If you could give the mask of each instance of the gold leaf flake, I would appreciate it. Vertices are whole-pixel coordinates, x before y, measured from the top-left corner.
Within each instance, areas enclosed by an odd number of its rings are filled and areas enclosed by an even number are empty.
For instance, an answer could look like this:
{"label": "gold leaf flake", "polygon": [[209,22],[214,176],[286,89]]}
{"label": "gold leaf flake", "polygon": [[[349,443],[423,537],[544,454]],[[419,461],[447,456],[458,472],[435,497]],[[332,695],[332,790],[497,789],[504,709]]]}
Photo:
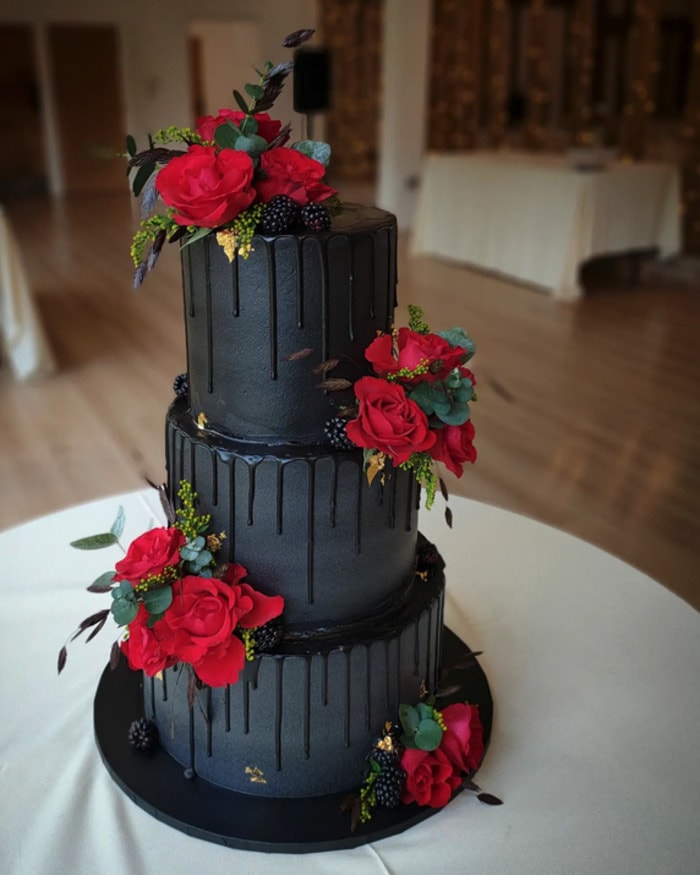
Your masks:
{"label": "gold leaf flake", "polygon": [[230,231],[219,231],[216,235],[216,240],[223,250],[230,263],[232,263],[235,256],[238,245],[237,241],[237,237],[234,231],[228,230]]}
{"label": "gold leaf flake", "polygon": [[163,681],[163,672],[162,670],[158,672],[153,676],[158,680],[161,681]]}
{"label": "gold leaf flake", "polygon": [[249,780],[253,783],[260,783],[265,784],[267,783],[263,776],[264,773],[257,767],[253,767],[247,766],[245,769],[245,773],[251,776]]}
{"label": "gold leaf flake", "polygon": [[201,411],[197,418],[197,427],[200,429],[204,429],[208,421],[206,415]]}
{"label": "gold leaf flake", "polygon": [[385,454],[381,452],[378,452],[371,456],[367,464],[366,475],[368,483],[371,486],[374,479],[380,471],[384,468],[385,460]]}

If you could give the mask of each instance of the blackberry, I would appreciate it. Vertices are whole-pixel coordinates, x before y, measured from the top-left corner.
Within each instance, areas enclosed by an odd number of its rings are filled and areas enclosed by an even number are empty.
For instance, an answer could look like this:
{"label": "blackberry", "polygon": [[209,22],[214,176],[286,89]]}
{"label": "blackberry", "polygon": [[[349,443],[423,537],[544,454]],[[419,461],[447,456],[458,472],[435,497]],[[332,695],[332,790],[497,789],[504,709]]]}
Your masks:
{"label": "blackberry", "polygon": [[336,416],[327,421],[324,428],[324,432],[329,442],[335,449],[342,450],[349,450],[357,448],[348,437],[346,431],[347,420],[341,416]]}
{"label": "blackberry", "polygon": [[145,751],[153,749],[156,745],[158,741],[158,731],[156,725],[151,721],[145,718],[141,718],[132,722],[128,732],[128,739],[131,746],[138,750]]}
{"label": "blackberry", "polygon": [[376,748],[372,751],[371,758],[383,769],[386,767],[392,766],[398,762],[399,756],[398,750],[390,750],[392,751]]}
{"label": "blackberry", "polygon": [[399,804],[406,780],[406,773],[397,763],[383,767],[377,776],[374,785],[378,807],[393,808]]}
{"label": "blackberry", "polygon": [[280,619],[274,619],[256,629],[254,633],[255,650],[261,652],[268,652],[274,650],[283,638],[283,627]]}
{"label": "blackberry", "polygon": [[311,203],[301,208],[301,218],[304,225],[310,230],[317,232],[328,230],[331,225],[331,217],[327,208],[321,204],[317,203]]}
{"label": "blackberry", "polygon": [[279,194],[272,197],[265,207],[261,215],[258,226],[258,230],[265,234],[278,234],[290,231],[299,219],[299,207],[289,196]]}
{"label": "blackberry", "polygon": [[173,390],[177,397],[186,397],[188,392],[188,373],[182,373],[175,377],[173,384]]}

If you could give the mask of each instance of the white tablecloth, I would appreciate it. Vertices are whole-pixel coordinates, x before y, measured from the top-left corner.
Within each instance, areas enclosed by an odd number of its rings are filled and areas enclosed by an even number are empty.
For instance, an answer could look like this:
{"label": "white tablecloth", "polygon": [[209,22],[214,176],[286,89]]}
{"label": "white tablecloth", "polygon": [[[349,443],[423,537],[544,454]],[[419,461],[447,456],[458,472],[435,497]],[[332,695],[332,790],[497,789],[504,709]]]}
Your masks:
{"label": "white tablecloth", "polygon": [[472,153],[433,153],[426,156],[412,238],[412,252],[450,258],[543,287],[559,298],[574,299],[582,293],[578,280],[578,267],[593,256],[654,248],[664,257],[675,253],[680,249],[680,203],[678,170],[673,165],[649,163],[629,164],[615,163],[600,171],[579,171],[572,168],[564,156],[500,152],[476,152]]}
{"label": "white tablecloth", "polygon": [[7,359],[14,375],[19,381],[45,377],[54,371],[55,363],[40,320],[26,275],[20,251],[10,225],[0,205],[0,361]]}
{"label": "white tablecloth", "polygon": [[422,514],[422,530],[441,547],[448,565],[448,624],[474,648],[485,651],[481,661],[491,684],[496,709],[492,744],[477,778],[481,786],[504,799],[504,806],[490,809],[464,793],[440,813],[403,834],[349,851],[293,856],[236,851],[193,839],[153,819],[120,792],[101,763],[92,735],[92,698],[113,637],[104,630],[93,642],[70,644],[68,664],[60,678],[55,673],[57,651],[79,620],[104,606],[104,597],[87,593],[84,586],[116,560],[109,550],[82,554],[67,546],[71,539],[109,528],[121,503],[126,509],[125,543],[160,515],[155,492],[109,498],[59,513],[0,534],[2,616],[2,720],[0,724],[0,869],[4,875],[118,875],[215,873],[310,875],[365,875],[431,873],[618,875],[696,874],[700,869],[697,821],[700,808],[700,614],[646,576],[586,543],[514,514],[463,499],[452,499],[454,530],[447,529],[439,510]]}

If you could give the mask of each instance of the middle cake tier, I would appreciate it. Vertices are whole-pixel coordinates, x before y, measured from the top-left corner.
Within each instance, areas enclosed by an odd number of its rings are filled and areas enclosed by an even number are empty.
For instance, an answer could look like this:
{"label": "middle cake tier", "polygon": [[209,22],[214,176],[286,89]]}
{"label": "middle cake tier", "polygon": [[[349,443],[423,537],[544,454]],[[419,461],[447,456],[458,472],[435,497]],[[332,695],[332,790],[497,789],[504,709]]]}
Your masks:
{"label": "middle cake tier", "polygon": [[166,422],[166,458],[170,498],[176,505],[179,482],[188,480],[199,497],[198,510],[212,515],[211,531],[226,533],[220,560],[236,562],[246,567],[250,584],[265,594],[285,597],[284,622],[291,634],[331,630],[383,609],[404,591],[414,577],[417,534],[417,511],[421,493],[411,473],[390,467],[369,486],[363,468],[362,450],[328,452],[322,447],[254,447],[197,427],[184,398],[171,405]]}

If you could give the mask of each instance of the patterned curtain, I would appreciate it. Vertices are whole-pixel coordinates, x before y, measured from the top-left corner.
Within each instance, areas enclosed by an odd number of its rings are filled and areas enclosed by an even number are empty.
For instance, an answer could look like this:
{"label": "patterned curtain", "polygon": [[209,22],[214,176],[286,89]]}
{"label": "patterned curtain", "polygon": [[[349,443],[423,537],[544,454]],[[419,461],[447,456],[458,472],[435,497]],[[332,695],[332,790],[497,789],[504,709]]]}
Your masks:
{"label": "patterned curtain", "polygon": [[331,167],[333,175],[364,182],[373,182],[376,172],[378,141],[378,126],[382,92],[381,69],[381,54],[383,23],[383,0],[320,0],[319,15],[321,41],[331,54],[331,106],[326,116],[326,139],[332,147]]}
{"label": "patterned curtain", "polygon": [[486,0],[433,0],[433,17],[431,41],[430,100],[428,118],[428,148],[436,150],[457,150],[474,148],[479,126],[484,57],[483,35]]}
{"label": "patterned curtain", "polygon": [[692,52],[692,64],[684,122],[682,128],[685,156],[683,169],[684,229],[685,251],[700,255],[700,4],[695,8],[694,23],[694,40]]}
{"label": "patterned curtain", "polygon": [[634,15],[629,41],[630,72],[627,81],[627,94],[624,107],[621,136],[621,151],[624,156],[633,160],[639,160],[644,153],[646,126],[647,117],[654,111],[655,82],[658,70],[659,14],[660,0],[635,0]]}

